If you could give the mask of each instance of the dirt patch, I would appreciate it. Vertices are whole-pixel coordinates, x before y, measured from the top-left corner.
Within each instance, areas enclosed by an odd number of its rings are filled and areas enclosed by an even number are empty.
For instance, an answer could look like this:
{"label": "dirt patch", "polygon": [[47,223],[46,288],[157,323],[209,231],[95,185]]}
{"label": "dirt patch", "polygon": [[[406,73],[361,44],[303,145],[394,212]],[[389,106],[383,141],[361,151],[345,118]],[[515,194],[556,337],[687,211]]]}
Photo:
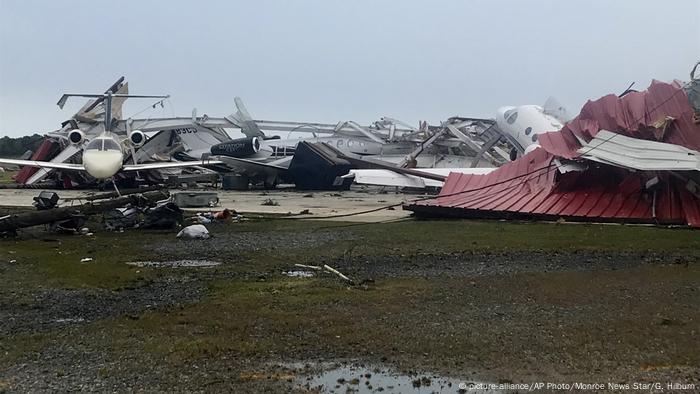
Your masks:
{"label": "dirt patch", "polygon": [[240,260],[240,254],[260,251],[271,253],[275,251],[304,248],[314,248],[330,242],[350,239],[347,234],[341,232],[319,231],[290,232],[286,231],[280,232],[273,231],[267,232],[240,232],[211,227],[212,238],[203,240],[177,240],[165,241],[148,247],[157,255],[171,255],[186,252],[188,256],[197,256],[197,258],[210,258],[214,260],[218,257],[225,257],[233,261]]}
{"label": "dirt patch", "polygon": [[331,264],[343,272],[352,274],[356,277],[375,278],[416,277],[436,277],[440,276],[461,277],[507,275],[535,272],[587,271],[594,270],[621,270],[648,264],[660,264],[667,263],[685,265],[695,262],[698,258],[684,254],[641,252],[614,252],[580,251],[547,252],[541,251],[503,251],[499,252],[481,251],[471,251],[448,253],[415,253],[403,254],[398,250],[396,254],[381,256],[365,256],[355,252],[355,256],[347,255]]}
{"label": "dirt patch", "polygon": [[168,277],[134,283],[126,288],[114,291],[103,289],[66,289],[46,288],[33,293],[17,292],[0,301],[0,336],[37,332],[60,328],[75,324],[86,324],[96,320],[125,315],[135,317],[148,310],[156,310],[196,301],[203,294],[204,286],[202,282],[192,278],[182,277]]}

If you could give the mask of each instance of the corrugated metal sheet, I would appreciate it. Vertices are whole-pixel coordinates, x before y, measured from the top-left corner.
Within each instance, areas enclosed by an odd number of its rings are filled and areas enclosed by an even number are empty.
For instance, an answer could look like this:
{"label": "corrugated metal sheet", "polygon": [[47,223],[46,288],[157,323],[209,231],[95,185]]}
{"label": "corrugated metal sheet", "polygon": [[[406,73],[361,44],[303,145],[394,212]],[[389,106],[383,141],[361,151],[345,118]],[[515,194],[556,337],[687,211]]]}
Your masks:
{"label": "corrugated metal sheet", "polygon": [[[539,135],[542,149],[537,149],[487,175],[450,174],[439,196],[433,199],[415,202],[403,207],[422,215],[490,218],[556,219],[562,217],[568,220],[649,223],[677,223],[700,227],[700,199],[687,190],[685,181],[671,175],[669,171],[632,171],[619,165],[628,164],[646,168],[673,167],[673,158],[664,157],[654,165],[654,154],[646,155],[629,146],[607,147],[606,151],[589,148],[583,149],[604,129],[635,139],[667,142],[663,148],[671,155],[680,154],[685,150],[669,147],[668,144],[680,145],[694,151],[700,150],[700,127],[692,122],[692,110],[679,84],[665,84],[654,81],[648,91],[629,94],[621,98],[611,95],[586,104],[578,117],[566,125],[562,131]],[[600,161],[619,162],[614,166],[589,162],[586,170],[560,173],[553,161],[559,157],[582,160],[582,151],[590,158],[596,157]],[[659,178],[656,188],[646,189],[645,184],[651,178]],[[685,161],[679,166],[687,170],[692,165]],[[598,140],[611,137],[603,132]]]}
{"label": "corrugated metal sheet", "polygon": [[685,171],[700,171],[700,152],[677,145],[628,137],[605,130],[600,130],[590,142],[581,142],[582,147],[577,150],[582,158],[644,171],[666,170]]}
{"label": "corrugated metal sheet", "polygon": [[693,109],[689,103],[687,94],[678,83],[667,84],[654,80],[646,92],[632,92],[620,98],[614,95],[607,95],[598,100],[587,102],[583,107],[579,116],[567,124],[558,132],[539,134],[538,141],[542,147],[552,154],[566,158],[575,158],[579,156],[580,139],[590,142],[601,129],[643,140],[656,141],[682,146],[695,151],[700,151],[700,125],[693,123]]}

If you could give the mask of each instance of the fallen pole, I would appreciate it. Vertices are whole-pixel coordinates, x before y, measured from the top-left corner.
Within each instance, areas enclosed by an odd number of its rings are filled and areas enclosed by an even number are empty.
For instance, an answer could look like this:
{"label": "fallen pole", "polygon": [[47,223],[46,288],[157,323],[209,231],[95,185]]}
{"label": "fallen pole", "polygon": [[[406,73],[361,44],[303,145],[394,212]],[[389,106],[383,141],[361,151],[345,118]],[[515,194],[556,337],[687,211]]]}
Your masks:
{"label": "fallen pole", "polygon": [[122,196],[126,196],[139,193],[143,194],[144,193],[152,191],[157,191],[163,189],[162,187],[158,186],[150,186],[150,187],[139,189],[130,189],[120,190],[120,193],[115,192],[111,192],[103,193],[92,195],[85,197],[78,197],[67,199],[65,200],[81,200],[92,201],[117,197]]}
{"label": "fallen pole", "polygon": [[22,228],[51,223],[58,221],[67,220],[79,215],[84,215],[84,216],[97,214],[129,204],[141,206],[145,204],[151,204],[169,197],[169,193],[161,191],[154,191],[141,194],[134,194],[97,203],[90,202],[85,204],[74,206],[35,211],[7,216],[0,220],[0,232],[11,232]]}
{"label": "fallen pole", "polygon": [[310,265],[300,264],[294,264],[294,266],[301,268],[311,269],[319,271],[322,270],[322,267]]}
{"label": "fallen pole", "polygon": [[340,272],[331,267],[327,265],[324,265],[323,268],[327,271],[331,273],[335,274],[345,281],[352,283],[352,280]]}

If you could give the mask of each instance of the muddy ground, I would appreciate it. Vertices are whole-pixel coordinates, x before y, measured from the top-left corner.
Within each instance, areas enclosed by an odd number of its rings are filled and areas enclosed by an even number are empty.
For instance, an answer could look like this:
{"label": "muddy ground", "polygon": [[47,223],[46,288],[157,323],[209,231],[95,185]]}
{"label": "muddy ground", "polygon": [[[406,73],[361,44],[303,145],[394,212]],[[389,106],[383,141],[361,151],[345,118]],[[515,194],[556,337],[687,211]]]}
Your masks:
{"label": "muddy ground", "polygon": [[[298,220],[267,220],[209,226],[215,238],[198,241],[176,240],[174,231],[97,232],[92,236],[47,234],[41,228],[25,232],[19,238],[0,241],[0,392],[95,391],[305,392],[318,390],[299,383],[302,371],[345,362],[381,366],[415,377],[440,375],[467,382],[661,382],[700,383],[700,233],[691,230],[642,227],[461,221],[407,221],[398,223],[357,225]],[[353,279],[352,285],[326,272],[308,278],[283,275],[296,264],[331,265]],[[222,263],[208,268],[171,268],[137,267],[125,263],[136,261],[165,261],[196,258]],[[458,387],[445,387],[443,392],[457,392]]]}

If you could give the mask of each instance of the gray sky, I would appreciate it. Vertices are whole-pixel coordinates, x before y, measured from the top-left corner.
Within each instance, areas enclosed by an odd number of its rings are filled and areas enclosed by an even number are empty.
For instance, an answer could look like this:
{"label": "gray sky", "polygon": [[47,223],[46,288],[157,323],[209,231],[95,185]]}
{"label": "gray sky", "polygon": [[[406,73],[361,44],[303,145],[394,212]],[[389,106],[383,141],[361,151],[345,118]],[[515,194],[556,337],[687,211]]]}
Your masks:
{"label": "gray sky", "polygon": [[[350,119],[366,124],[385,114],[417,125],[418,119],[436,123],[454,115],[492,117],[497,107],[504,105],[541,104],[552,94],[575,115],[586,100],[622,91],[634,80],[637,88],[646,88],[651,80],[687,79],[691,66],[700,59],[700,0],[658,1],[634,0],[516,1],[370,1],[154,1],[0,0],[0,135],[16,136],[56,129],[82,105],[78,100],[61,111],[55,104],[63,92],[101,92],[121,75],[125,75],[134,94],[171,94],[172,106],[142,114],[154,116],[189,115],[193,107],[211,116],[223,116],[234,110],[233,96],[241,96],[255,119],[335,122]],[[127,106],[127,114],[143,109],[149,102],[136,101]]]}

